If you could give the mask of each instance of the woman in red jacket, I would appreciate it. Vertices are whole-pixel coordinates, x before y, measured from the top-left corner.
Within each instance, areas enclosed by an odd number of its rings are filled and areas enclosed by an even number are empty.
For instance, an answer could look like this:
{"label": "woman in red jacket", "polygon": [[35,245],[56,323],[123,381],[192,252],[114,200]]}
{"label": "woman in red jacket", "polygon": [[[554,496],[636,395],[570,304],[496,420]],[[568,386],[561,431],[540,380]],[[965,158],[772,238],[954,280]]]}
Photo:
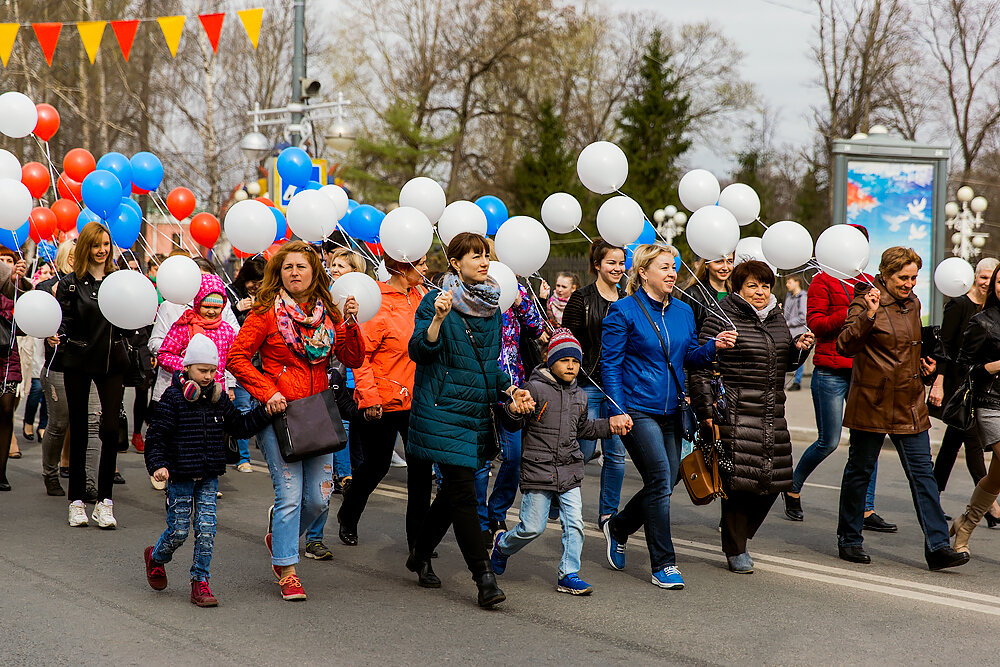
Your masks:
{"label": "woman in red jacket", "polygon": [[[285,243],[267,264],[263,282],[257,293],[255,303],[232,347],[229,357],[230,370],[252,396],[274,413],[286,409],[287,402],[310,396],[328,389],[327,365],[332,354],[349,367],[358,367],[364,359],[364,342],[355,320],[358,306],[353,297],[345,302],[343,320],[330,295],[329,277],[324,270],[317,251],[303,241]],[[271,554],[272,566],[285,600],[299,600],[307,598],[294,569],[299,557],[299,537],[307,527],[325,525],[317,519],[328,513],[333,484],[332,453],[287,464],[281,456],[273,428],[268,426],[256,436],[267,461],[275,493],[275,503],[271,509],[265,542]],[[261,357],[263,373],[253,366],[251,359],[258,351]],[[307,535],[307,541],[321,541],[323,536]]]}

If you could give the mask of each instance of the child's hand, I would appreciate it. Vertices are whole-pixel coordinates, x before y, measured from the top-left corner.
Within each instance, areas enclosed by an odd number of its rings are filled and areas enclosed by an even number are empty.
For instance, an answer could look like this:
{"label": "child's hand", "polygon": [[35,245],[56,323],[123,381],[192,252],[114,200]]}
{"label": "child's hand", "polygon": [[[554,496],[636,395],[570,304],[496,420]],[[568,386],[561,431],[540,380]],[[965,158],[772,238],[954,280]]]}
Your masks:
{"label": "child's hand", "polygon": [[630,431],[633,425],[631,417],[626,414],[611,417],[609,420],[612,434],[617,435],[625,435]]}
{"label": "child's hand", "polygon": [[161,482],[167,481],[169,479],[169,475],[168,470],[164,467],[162,467],[154,471],[153,476],[154,480]]}
{"label": "child's hand", "polygon": [[511,411],[515,414],[528,414],[534,411],[536,406],[535,401],[527,390],[519,389],[515,389],[511,394],[513,401]]}

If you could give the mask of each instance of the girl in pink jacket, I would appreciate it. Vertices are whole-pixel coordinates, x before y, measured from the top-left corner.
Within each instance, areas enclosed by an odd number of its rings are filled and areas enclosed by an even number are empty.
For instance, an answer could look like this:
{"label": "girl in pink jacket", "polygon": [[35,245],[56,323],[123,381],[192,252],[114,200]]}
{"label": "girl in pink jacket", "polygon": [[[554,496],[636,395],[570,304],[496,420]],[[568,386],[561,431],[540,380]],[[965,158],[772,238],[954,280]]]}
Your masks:
{"label": "girl in pink jacket", "polygon": [[214,342],[218,350],[219,360],[217,378],[223,378],[229,349],[235,338],[235,332],[231,325],[223,320],[222,314],[226,303],[225,288],[220,278],[213,274],[202,274],[201,279],[201,287],[192,303],[192,308],[185,310],[166,335],[158,353],[158,364],[165,370],[172,372],[183,370],[183,358],[190,340],[196,333],[202,333]]}

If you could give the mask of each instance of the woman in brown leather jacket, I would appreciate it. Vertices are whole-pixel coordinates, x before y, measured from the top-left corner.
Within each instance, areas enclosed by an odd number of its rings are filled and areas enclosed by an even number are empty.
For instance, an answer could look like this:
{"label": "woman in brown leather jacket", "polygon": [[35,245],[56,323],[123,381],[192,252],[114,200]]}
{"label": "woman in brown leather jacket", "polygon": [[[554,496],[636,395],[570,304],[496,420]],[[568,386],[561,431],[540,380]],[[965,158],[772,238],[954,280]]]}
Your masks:
{"label": "woman in brown leather jacket", "polygon": [[842,559],[858,563],[871,563],[863,547],[862,528],[866,488],[886,435],[893,441],[909,481],[915,509],[925,536],[925,557],[931,571],[965,564],[970,557],[952,549],[932,470],[928,432],[930,424],[926,406],[924,384],[932,381],[937,366],[933,360],[921,357],[921,332],[920,303],[913,291],[922,260],[911,248],[891,247],[883,253],[874,285],[859,283],[837,342],[838,353],[853,358],[852,379],[845,412],[844,426],[850,429],[850,449],[841,487],[838,533],[839,554]]}

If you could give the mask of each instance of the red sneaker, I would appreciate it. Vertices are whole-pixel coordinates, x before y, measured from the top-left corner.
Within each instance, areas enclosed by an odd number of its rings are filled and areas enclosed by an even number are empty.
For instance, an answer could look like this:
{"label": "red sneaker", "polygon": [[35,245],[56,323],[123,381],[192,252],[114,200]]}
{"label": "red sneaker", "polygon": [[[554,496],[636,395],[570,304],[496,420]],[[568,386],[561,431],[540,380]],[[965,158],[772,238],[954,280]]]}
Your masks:
{"label": "red sneaker", "polygon": [[167,576],[163,564],[157,562],[152,559],[153,546],[148,546],[144,552],[144,559],[147,581],[153,590],[164,590],[167,586]]}
{"label": "red sneaker", "polygon": [[292,574],[280,579],[279,582],[283,599],[288,601],[305,600],[307,596],[297,575]]}
{"label": "red sneaker", "polygon": [[[272,538],[272,533],[268,532],[265,536],[264,541],[267,548],[269,552],[269,554],[273,559]],[[276,578],[280,580],[282,578],[281,573],[281,566],[277,566],[272,563],[272,571]]]}
{"label": "red sneaker", "polygon": [[207,582],[203,581],[191,580],[191,602],[200,607],[213,607],[218,606],[218,601],[213,595],[209,587]]}
{"label": "red sneaker", "polygon": [[137,453],[144,453],[144,439],[141,433],[133,433],[131,441]]}

